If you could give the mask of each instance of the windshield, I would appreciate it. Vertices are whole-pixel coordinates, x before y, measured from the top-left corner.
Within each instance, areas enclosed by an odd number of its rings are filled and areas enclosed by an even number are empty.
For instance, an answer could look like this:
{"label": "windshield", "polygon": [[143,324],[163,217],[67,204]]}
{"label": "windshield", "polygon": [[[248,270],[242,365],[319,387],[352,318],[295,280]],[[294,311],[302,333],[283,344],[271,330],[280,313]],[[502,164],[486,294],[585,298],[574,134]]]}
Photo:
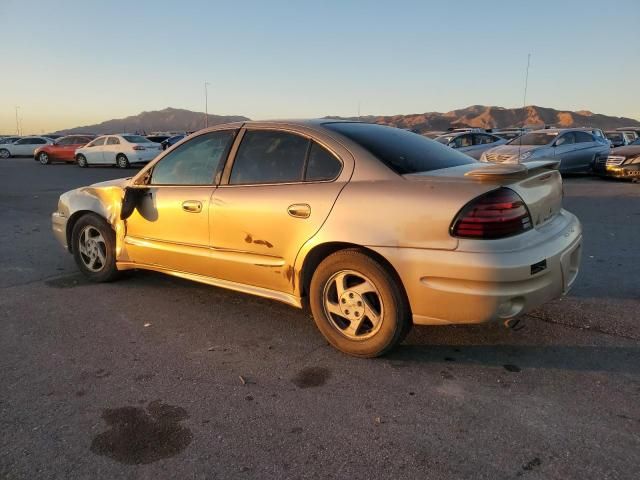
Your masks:
{"label": "windshield", "polygon": [[341,134],[358,144],[367,150],[393,171],[399,174],[406,174],[423,172],[474,163],[476,161],[468,156],[421,135],[395,128],[374,124],[341,122],[324,124],[325,127]]}
{"label": "windshield", "polygon": [[510,141],[508,144],[519,145],[548,145],[558,136],[558,132],[532,132],[520,136]]}
{"label": "windshield", "polygon": [[142,136],[136,135],[123,135],[123,137],[127,142],[132,143],[154,143]]}
{"label": "windshield", "polygon": [[621,140],[623,139],[623,135],[619,133],[607,133],[606,136],[608,139],[613,140]]}

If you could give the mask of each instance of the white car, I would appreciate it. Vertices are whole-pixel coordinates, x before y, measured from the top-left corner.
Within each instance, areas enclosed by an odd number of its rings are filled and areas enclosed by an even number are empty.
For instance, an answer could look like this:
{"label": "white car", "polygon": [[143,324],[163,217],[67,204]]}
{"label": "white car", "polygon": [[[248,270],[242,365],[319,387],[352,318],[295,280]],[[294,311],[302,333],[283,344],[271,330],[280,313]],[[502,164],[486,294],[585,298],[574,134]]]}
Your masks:
{"label": "white car", "polygon": [[115,165],[121,168],[128,168],[131,164],[138,163],[147,163],[155,158],[158,154],[162,152],[162,146],[153,142],[142,136],[130,134],[121,134],[119,135],[107,135],[99,137],[83,147],[76,150],[75,157],[78,166],[82,167],[86,167],[90,165]]}
{"label": "white car", "polygon": [[45,145],[49,145],[53,144],[53,140],[47,137],[33,136],[25,137],[18,140],[13,143],[4,144],[0,145],[0,158],[9,158],[13,156],[29,156],[33,157],[35,150]]}

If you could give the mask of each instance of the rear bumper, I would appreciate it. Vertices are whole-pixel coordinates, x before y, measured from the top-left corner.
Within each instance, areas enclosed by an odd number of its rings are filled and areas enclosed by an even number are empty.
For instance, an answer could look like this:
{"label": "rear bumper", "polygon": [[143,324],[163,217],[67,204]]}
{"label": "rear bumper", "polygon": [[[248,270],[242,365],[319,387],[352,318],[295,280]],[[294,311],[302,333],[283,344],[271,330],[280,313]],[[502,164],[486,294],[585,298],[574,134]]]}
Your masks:
{"label": "rear bumper", "polygon": [[563,209],[550,223],[535,231],[522,235],[527,241],[517,240],[513,244],[519,248],[508,251],[490,251],[492,241],[479,241],[480,251],[451,251],[398,248],[373,248],[392,263],[401,278],[409,299],[415,324],[472,324],[514,318],[567,293],[576,279],[580,263],[582,239],[582,228],[577,218]]}

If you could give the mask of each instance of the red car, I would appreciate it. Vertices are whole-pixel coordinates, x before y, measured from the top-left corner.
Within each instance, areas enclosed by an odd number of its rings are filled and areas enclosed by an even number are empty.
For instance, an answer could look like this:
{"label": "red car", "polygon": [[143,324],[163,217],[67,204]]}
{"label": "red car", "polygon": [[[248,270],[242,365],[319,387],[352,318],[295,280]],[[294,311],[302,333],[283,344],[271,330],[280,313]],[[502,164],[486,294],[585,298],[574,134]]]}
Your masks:
{"label": "red car", "polygon": [[75,162],[75,150],[84,146],[96,137],[92,135],[70,135],[57,139],[52,145],[45,145],[37,149],[34,153],[34,159],[44,165],[48,164],[54,161]]}

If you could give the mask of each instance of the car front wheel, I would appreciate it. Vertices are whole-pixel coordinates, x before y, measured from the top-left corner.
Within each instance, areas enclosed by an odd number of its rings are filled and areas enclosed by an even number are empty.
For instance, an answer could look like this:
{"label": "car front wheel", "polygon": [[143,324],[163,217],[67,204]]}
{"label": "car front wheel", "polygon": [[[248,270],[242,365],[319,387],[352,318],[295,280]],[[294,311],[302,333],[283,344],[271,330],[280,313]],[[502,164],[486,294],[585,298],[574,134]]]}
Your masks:
{"label": "car front wheel", "polygon": [[0,158],[6,159],[11,157],[10,151],[6,149],[0,149]]}
{"label": "car front wheel", "polygon": [[379,356],[389,351],[403,340],[411,328],[412,324],[409,305],[399,280],[375,259],[356,249],[348,249],[336,252],[322,261],[312,277],[310,289],[310,304],[315,323],[328,342],[340,351],[353,356],[367,358]]}
{"label": "car front wheel", "polygon": [[80,154],[76,156],[76,162],[79,167],[84,168],[88,167],[88,163],[86,158],[84,155]]}
{"label": "car front wheel", "polygon": [[72,231],[72,248],[75,261],[81,272],[93,282],[107,282],[116,279],[119,273],[116,267],[115,254],[115,234],[112,228],[102,217],[92,213],[83,215],[75,224]]}

